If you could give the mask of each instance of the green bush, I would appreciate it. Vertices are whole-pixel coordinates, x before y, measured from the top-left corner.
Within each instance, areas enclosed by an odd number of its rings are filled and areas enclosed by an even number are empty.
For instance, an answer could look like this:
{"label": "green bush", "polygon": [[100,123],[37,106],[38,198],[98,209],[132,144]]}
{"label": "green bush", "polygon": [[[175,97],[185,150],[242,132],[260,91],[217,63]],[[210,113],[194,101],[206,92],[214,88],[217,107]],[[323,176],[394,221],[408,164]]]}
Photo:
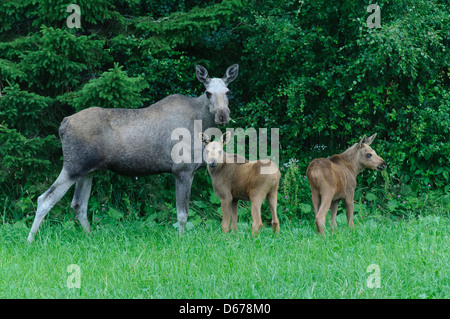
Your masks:
{"label": "green bush", "polygon": [[114,63],[114,68],[110,69],[102,74],[98,79],[94,79],[85,84],[82,89],[68,96],[63,98],[63,100],[68,100],[68,104],[72,105],[75,111],[80,111],[88,107],[97,106],[107,108],[136,108],[142,106],[144,100],[140,94],[148,85],[143,78],[139,77],[133,78],[128,77],[121,67]]}
{"label": "green bush", "polygon": [[[360,210],[382,211],[393,216],[402,216],[420,206],[429,193],[445,202],[450,186],[450,145],[448,141],[450,124],[449,7],[440,0],[378,1],[381,11],[381,28],[369,29],[366,24],[368,2],[299,1],[179,0],[171,2],[139,0],[102,1],[79,1],[81,12],[81,29],[66,27],[67,4],[59,0],[3,1],[0,5],[0,144],[0,202],[19,209],[6,209],[9,218],[16,219],[33,211],[33,200],[49,187],[59,172],[62,164],[58,127],[64,117],[91,106],[136,108],[149,105],[170,94],[199,95],[204,87],[195,79],[194,66],[199,63],[207,67],[212,76],[219,76],[231,64],[240,63],[240,75],[232,85],[230,127],[245,129],[251,127],[279,128],[282,181],[280,186],[279,207],[286,218],[310,218],[312,211],[308,185],[304,177],[307,165],[314,158],[340,153],[365,134],[379,133],[373,147],[389,164],[386,176],[374,171],[365,171],[358,178],[358,185],[363,191],[356,200]],[[173,177],[168,175],[153,176],[135,181],[112,174],[96,173],[90,213],[107,215],[110,219],[149,218],[149,222],[174,223],[175,211]],[[199,170],[193,185],[190,218],[196,222],[220,216],[220,206],[212,195],[211,183],[205,170]],[[399,188],[408,199],[406,207],[395,195]],[[242,210],[248,210],[248,204],[242,204]],[[295,164],[289,159],[300,159]],[[380,202],[373,200],[375,194]]]}

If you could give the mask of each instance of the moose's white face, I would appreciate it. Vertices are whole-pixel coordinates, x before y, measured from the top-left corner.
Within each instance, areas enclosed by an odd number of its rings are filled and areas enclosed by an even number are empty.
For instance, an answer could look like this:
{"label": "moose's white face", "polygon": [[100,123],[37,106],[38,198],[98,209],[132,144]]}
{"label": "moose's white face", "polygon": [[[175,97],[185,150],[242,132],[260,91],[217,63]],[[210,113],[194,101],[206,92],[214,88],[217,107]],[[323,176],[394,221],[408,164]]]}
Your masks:
{"label": "moose's white face", "polygon": [[216,78],[211,79],[206,87],[206,96],[209,102],[209,109],[212,114],[214,114],[215,120],[216,125],[224,125],[229,123],[230,119],[230,111],[228,107],[229,103],[229,98],[230,91],[227,87],[222,79]]}
{"label": "moose's white face", "polygon": [[206,89],[205,94],[208,101],[209,110],[214,116],[215,123],[218,125],[224,125],[229,123],[230,119],[230,111],[228,107],[229,103],[229,95],[230,91],[227,86],[231,82],[235,80],[238,74],[239,65],[235,64],[228,68],[225,74],[222,78],[210,78],[206,69],[198,64],[196,67],[196,74],[199,81],[203,83]]}

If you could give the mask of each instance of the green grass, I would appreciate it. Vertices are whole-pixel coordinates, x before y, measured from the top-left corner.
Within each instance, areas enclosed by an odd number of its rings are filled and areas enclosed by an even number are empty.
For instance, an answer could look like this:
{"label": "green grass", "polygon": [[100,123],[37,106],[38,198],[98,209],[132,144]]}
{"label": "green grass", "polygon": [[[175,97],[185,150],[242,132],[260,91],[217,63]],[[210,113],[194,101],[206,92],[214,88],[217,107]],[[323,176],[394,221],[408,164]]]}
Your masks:
{"label": "green grass", "polygon": [[[334,234],[328,230],[325,239],[317,235],[311,222],[282,223],[280,234],[275,235],[266,226],[258,237],[252,239],[250,225],[239,223],[239,231],[223,236],[219,222],[210,221],[189,231],[179,240],[174,227],[151,226],[141,222],[123,222],[116,226],[106,225],[94,230],[91,236],[84,234],[80,227],[48,221],[44,223],[34,243],[30,245],[26,241],[29,229],[20,222],[14,225],[6,224],[0,226],[0,298],[449,298],[449,232],[450,220],[448,216],[429,216],[396,221],[380,218],[356,218],[354,231],[345,226],[345,215],[338,216],[338,229]],[[73,273],[67,269],[70,264],[79,265],[81,273],[81,288],[69,288],[66,281]],[[367,282],[373,272],[366,269],[370,264],[378,264],[381,276],[381,288],[369,288]]]}

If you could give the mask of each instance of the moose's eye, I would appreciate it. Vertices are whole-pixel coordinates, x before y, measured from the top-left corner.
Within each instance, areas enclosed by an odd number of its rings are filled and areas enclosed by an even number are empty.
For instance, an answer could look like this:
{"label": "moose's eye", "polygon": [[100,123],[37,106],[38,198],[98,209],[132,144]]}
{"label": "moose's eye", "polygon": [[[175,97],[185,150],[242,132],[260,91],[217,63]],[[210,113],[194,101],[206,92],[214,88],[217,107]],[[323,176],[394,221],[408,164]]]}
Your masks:
{"label": "moose's eye", "polygon": [[371,158],[372,155],[370,153],[366,153],[366,158]]}
{"label": "moose's eye", "polygon": [[206,95],[209,100],[212,96],[212,93],[208,91],[206,91]]}

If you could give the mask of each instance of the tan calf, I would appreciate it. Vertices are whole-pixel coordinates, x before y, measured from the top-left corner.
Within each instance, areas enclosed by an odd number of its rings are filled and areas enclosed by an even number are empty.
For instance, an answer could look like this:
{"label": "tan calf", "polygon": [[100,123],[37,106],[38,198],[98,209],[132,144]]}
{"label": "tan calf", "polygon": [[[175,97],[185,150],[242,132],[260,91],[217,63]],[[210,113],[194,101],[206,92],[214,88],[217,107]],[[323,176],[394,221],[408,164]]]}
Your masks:
{"label": "tan calf", "polygon": [[369,146],[377,136],[375,134],[368,138],[365,136],[358,142],[341,154],[331,156],[329,159],[322,158],[314,159],[308,166],[306,173],[311,189],[312,198],[315,214],[315,223],[317,231],[322,235],[324,231],[326,215],[331,206],[331,225],[332,231],[336,226],[336,219],[338,204],[341,199],[345,201],[347,221],[350,227],[354,227],[353,220],[354,196],[356,185],[356,176],[365,168],[375,169],[381,171],[385,169],[387,165],[383,159],[377,155],[375,151]]}
{"label": "tan calf", "polygon": [[[276,165],[271,161],[264,162],[258,161],[254,161],[250,162],[236,154],[230,154],[223,151],[223,145],[229,142],[231,133],[226,131],[222,136],[220,141],[210,142],[210,138],[204,133],[199,133],[200,139],[205,146],[204,153],[208,171],[211,177],[214,191],[220,199],[223,214],[222,229],[224,233],[228,232],[231,218],[231,230],[237,230],[237,214],[238,200],[242,200],[251,201],[252,227],[252,234],[256,235],[262,227],[261,214],[261,206],[264,199],[266,199],[270,207],[272,218],[272,227],[274,232],[279,232],[279,221],[277,217],[277,192],[281,175]],[[271,173],[266,175],[266,171]]]}

